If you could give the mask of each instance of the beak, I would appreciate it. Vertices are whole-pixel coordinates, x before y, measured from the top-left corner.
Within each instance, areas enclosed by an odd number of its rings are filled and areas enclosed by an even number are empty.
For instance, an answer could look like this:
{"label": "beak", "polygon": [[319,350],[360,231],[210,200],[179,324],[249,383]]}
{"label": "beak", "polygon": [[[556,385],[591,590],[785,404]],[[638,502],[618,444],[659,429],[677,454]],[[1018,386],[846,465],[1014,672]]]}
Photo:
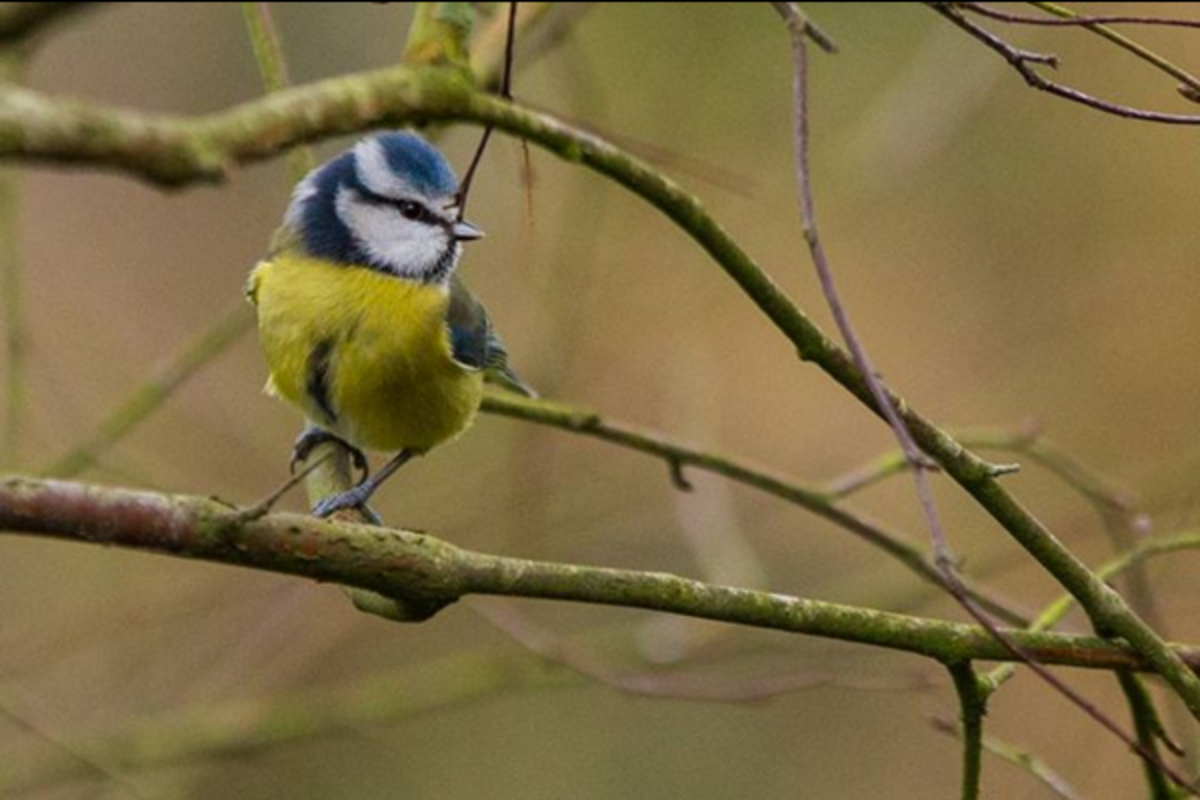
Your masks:
{"label": "beak", "polygon": [[458,241],[470,241],[479,239],[485,236],[483,231],[471,223],[461,219],[452,226],[451,231],[454,238]]}

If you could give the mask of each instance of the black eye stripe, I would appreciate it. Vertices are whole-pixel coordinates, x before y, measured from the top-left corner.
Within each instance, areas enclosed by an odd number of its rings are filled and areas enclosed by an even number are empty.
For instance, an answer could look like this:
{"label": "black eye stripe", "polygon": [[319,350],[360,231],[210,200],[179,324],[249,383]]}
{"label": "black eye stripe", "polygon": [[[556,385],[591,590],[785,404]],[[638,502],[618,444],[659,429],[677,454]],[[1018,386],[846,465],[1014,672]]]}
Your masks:
{"label": "black eye stripe", "polygon": [[426,224],[446,227],[447,222],[419,201],[408,199],[398,200],[386,197],[370,191],[364,188],[357,190],[364,201],[372,205],[390,207],[407,219],[422,222]]}

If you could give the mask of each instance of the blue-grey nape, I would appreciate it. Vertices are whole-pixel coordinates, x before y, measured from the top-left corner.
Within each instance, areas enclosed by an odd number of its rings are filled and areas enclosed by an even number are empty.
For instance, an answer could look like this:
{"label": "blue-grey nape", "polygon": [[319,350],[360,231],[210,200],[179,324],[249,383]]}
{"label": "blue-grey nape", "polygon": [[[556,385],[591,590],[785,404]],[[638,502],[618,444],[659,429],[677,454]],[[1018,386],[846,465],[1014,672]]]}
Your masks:
{"label": "blue-grey nape", "polygon": [[346,225],[337,213],[336,202],[339,189],[343,185],[353,187],[358,183],[353,152],[349,151],[338,156],[321,167],[306,179],[308,195],[304,200],[299,219],[299,229],[305,249],[309,255],[342,264],[363,263],[363,253]]}
{"label": "blue-grey nape", "polygon": [[376,141],[382,148],[392,172],[406,180],[416,191],[430,198],[444,197],[456,194],[459,185],[454,172],[441,152],[418,135],[407,132],[386,132],[370,137],[365,141]]}

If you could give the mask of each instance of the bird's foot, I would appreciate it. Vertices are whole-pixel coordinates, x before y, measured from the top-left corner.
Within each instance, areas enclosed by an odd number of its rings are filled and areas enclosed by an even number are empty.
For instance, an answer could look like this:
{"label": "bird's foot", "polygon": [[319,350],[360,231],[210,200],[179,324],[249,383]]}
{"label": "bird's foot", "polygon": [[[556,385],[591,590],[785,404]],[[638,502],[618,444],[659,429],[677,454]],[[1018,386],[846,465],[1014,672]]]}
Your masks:
{"label": "bird's foot", "polygon": [[317,503],[312,509],[312,515],[319,518],[326,518],[339,511],[353,509],[357,510],[373,525],[384,525],[383,520],[367,503],[375,487],[364,483],[350,489],[328,497]]}
{"label": "bird's foot", "polygon": [[297,467],[306,460],[314,449],[321,444],[328,442],[336,442],[348,451],[354,466],[361,474],[360,483],[367,480],[370,473],[369,463],[366,456],[362,450],[351,445],[339,437],[325,430],[314,426],[305,429],[296,440],[293,445],[292,453],[289,463],[290,473],[295,474]]}

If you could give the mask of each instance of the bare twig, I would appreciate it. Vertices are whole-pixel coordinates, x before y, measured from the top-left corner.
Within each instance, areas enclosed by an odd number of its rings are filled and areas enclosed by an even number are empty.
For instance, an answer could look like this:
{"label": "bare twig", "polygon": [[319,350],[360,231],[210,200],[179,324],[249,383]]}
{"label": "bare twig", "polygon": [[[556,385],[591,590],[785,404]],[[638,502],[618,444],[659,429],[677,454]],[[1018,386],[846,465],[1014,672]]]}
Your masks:
{"label": "bare twig", "polygon": [[[923,550],[879,522],[836,503],[824,491],[737,458],[682,443],[657,432],[643,429],[610,419],[590,410],[542,400],[532,400],[506,393],[486,394],[482,406],[484,412],[548,426],[597,439],[663,459],[673,468],[691,468],[722,476],[800,507],[839,526],[892,556],[924,580],[941,586],[937,565]],[[1015,604],[967,580],[967,592],[985,609],[1011,624],[1028,625],[1028,615]]]}
{"label": "bare twig", "polygon": [[833,39],[816,26],[808,15],[802,11],[797,3],[787,2],[772,2],[771,4],[777,12],[797,34],[809,38],[824,51],[832,54],[838,52],[838,48]]}
{"label": "bare twig", "polygon": [[[511,80],[517,23],[518,2],[508,2],[508,9],[503,68],[498,94],[505,100],[512,101]],[[484,130],[476,150],[460,184],[457,201],[458,207],[458,216],[460,220],[464,219],[471,186],[494,129],[490,124]]]}
{"label": "bare twig", "polygon": [[[1049,27],[1084,27],[1094,25],[1139,25],[1161,27],[1179,27],[1200,29],[1200,20],[1188,20],[1175,18],[1129,15],[1075,15],[1067,17],[1049,18],[1018,14],[999,9],[977,2],[961,2],[956,4],[960,8],[995,20],[1009,23]],[[1044,7],[1050,4],[1032,3],[1036,7]]]}
{"label": "bare twig", "polygon": [[[983,749],[995,756],[1016,766],[1026,772],[1039,781],[1062,800],[1082,800],[1082,798],[1064,778],[1041,759],[1013,745],[991,736],[985,735],[981,739]],[[951,736],[963,738],[963,731],[959,724],[942,717],[934,717],[930,721],[936,730]]]}
{"label": "bare twig", "polygon": [[[1018,660],[1023,662],[1044,681],[1138,753],[1153,768],[1159,769],[1185,787],[1188,782],[1122,729],[1096,705],[1085,698],[1048,670],[998,627],[967,593],[958,574],[957,562],[941,524],[926,471],[928,460],[918,447],[908,427],[878,379],[873,366],[856,334],[837,292],[831,269],[817,230],[809,165],[807,47],[802,18],[796,16],[795,4],[776,4],[777,8],[790,29],[794,64],[794,142],[798,192],[804,231],[824,295],[853,360],[879,409],[893,430],[912,472],[918,497],[929,529],[935,561],[943,584],[964,610]],[[970,788],[972,775],[964,775],[964,786]],[[966,766],[970,769],[977,761],[968,755]],[[963,797],[976,796],[965,792]],[[976,680],[972,669],[971,680]]]}
{"label": "bare twig", "polygon": [[175,355],[169,358],[102,421],[99,426],[81,442],[42,470],[42,474],[55,477],[75,477],[94,464],[99,455],[128,434],[162,405],[178,387],[225,350],[253,325],[254,318],[246,302],[239,297],[236,302],[221,315],[214,326],[200,334]]}
{"label": "bare twig", "polygon": [[325,451],[320,458],[308,459],[303,469],[299,470],[281,485],[261,500],[247,507],[236,512],[235,516],[239,521],[248,522],[262,518],[272,511],[278,502],[288,493],[305,480],[317,469],[322,466],[333,456],[333,452]]}
{"label": "bare twig", "polygon": [[1017,48],[966,18],[957,4],[937,2],[926,4],[939,14],[999,55],[1024,78],[1027,84],[1034,88],[1109,114],[1128,119],[1171,124],[1195,125],[1200,124],[1200,115],[1188,115],[1151,111],[1111,102],[1070,87],[1046,77],[1036,69],[1037,65],[1057,67],[1059,62],[1056,56],[1028,51]]}
{"label": "bare twig", "polygon": [[[527,66],[537,57],[554,49],[573,31],[580,20],[599,4],[592,2],[562,2],[519,2],[516,19],[516,37],[522,41],[522,63]],[[495,14],[488,20],[488,24],[477,31],[472,40],[470,58],[472,70],[480,87],[490,89],[498,88],[502,78],[503,66],[510,52],[506,46],[509,35],[508,14]]]}
{"label": "bare twig", "polygon": [[[1190,73],[1159,54],[1109,27],[1101,21],[1084,19],[1074,11],[1064,6],[1048,2],[1033,2],[1032,5],[1056,17],[1061,21],[1076,23],[1102,37],[1166,74],[1181,82],[1181,93],[1184,97],[1193,98],[1200,89],[1200,81]],[[1190,23],[1185,22],[1184,27],[1200,28],[1200,22]]]}
{"label": "bare twig", "polygon": [[879,411],[883,414],[899,443],[916,481],[918,496],[930,530],[935,560],[939,565],[955,563],[933,502],[931,489],[925,473],[930,461],[921,451],[900,415],[880,383],[873,365],[853,326],[838,293],[831,268],[817,229],[809,165],[807,96],[807,22],[794,3],[773,3],[790,30],[795,71],[793,85],[796,180],[804,234],[827,303],[854,362],[869,390]]}
{"label": "bare twig", "polygon": [[[120,773],[105,760],[95,758],[80,749],[45,731],[42,726],[11,708],[6,699],[0,698],[0,717],[49,747],[80,773],[100,778],[113,785],[119,786],[127,793],[136,798],[146,797],[134,783]],[[0,786],[4,782],[0,778]]]}
{"label": "bare twig", "polygon": [[1163,763],[1158,746],[1164,732],[1152,698],[1138,676],[1126,671],[1117,671],[1117,678],[1130,710],[1139,747],[1154,757],[1143,761],[1144,774],[1151,800],[1173,800],[1178,796],[1160,765]]}

